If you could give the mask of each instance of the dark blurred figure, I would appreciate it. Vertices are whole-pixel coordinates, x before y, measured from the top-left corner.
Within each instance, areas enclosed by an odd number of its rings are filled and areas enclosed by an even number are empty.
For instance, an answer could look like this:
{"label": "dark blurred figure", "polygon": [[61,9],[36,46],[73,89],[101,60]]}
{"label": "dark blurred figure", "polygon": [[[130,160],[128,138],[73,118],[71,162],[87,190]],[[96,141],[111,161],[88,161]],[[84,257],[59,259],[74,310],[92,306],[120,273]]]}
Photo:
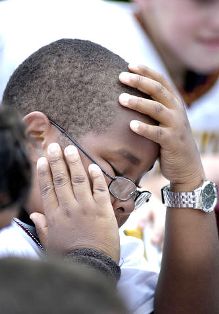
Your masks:
{"label": "dark blurred figure", "polygon": [[31,167],[25,146],[27,141],[24,124],[22,122],[19,115],[14,110],[2,107],[0,109],[0,228],[10,224],[12,217],[18,215],[19,210],[23,205],[28,195],[31,183]]}
{"label": "dark blurred figure", "polygon": [[47,313],[56,314],[122,314],[128,313],[117,295],[115,287],[111,282],[99,273],[85,266],[55,260],[45,261],[38,261],[8,258],[0,260],[0,309],[1,314],[43,314]]}

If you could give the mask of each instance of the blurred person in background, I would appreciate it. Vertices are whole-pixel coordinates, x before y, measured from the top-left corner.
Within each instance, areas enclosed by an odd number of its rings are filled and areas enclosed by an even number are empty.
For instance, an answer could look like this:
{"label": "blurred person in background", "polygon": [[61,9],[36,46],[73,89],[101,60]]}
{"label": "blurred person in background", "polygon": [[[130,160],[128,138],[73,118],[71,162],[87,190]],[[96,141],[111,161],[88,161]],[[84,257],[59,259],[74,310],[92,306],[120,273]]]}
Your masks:
{"label": "blurred person in background", "polygon": [[19,215],[20,211],[27,199],[31,184],[31,164],[26,150],[26,146],[28,141],[25,131],[25,127],[20,117],[15,110],[1,107],[0,110],[0,228],[7,226],[11,223],[12,218]]}

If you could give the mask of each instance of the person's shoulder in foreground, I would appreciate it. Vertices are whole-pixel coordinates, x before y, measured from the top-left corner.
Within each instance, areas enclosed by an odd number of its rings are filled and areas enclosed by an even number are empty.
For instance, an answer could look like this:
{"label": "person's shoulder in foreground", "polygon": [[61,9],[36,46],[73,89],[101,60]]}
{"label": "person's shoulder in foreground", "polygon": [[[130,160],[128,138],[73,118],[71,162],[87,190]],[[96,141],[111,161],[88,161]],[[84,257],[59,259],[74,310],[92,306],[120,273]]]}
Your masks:
{"label": "person's shoulder in foreground", "polygon": [[113,313],[118,314],[123,314],[128,313],[118,296],[115,287],[103,276],[98,272],[84,265],[62,261],[56,258],[40,261],[36,261],[18,258],[0,259],[0,275],[1,279],[0,286],[0,306],[2,314],[9,313],[17,314],[22,313],[42,314],[46,312],[56,314],[67,314],[71,313],[82,314],[91,313],[96,314],[100,314],[104,313],[109,314]]}

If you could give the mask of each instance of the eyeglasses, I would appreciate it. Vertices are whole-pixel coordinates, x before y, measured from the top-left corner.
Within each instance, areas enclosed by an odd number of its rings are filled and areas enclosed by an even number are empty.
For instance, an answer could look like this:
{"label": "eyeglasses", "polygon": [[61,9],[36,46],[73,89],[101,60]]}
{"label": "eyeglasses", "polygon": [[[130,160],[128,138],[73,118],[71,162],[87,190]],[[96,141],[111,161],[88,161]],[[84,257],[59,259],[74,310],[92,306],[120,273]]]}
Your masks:
{"label": "eyeglasses", "polygon": [[121,176],[115,176],[113,177],[103,170],[100,166],[82,147],[77,141],[66,132],[63,128],[50,118],[49,119],[49,120],[53,126],[54,126],[72,142],[90,161],[95,164],[99,166],[101,170],[104,174],[107,177],[111,180],[110,184],[108,186],[109,191],[111,194],[113,196],[117,199],[121,201],[127,201],[132,198],[133,198],[134,202],[135,202],[135,209],[139,208],[144,203],[149,201],[151,194],[149,191],[139,191],[137,186],[136,185],[131,179]]}

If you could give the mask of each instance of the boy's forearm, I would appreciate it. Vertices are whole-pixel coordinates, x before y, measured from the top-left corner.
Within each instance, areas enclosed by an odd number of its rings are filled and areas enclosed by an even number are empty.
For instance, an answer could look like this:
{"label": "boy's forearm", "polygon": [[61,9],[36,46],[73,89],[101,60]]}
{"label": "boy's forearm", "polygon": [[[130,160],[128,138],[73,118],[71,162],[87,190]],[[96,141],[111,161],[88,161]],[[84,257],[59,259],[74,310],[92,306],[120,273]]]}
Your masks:
{"label": "boy's forearm", "polygon": [[163,257],[161,271],[157,287],[155,299],[155,313],[162,314],[162,313],[169,314],[188,314],[190,313],[203,314],[209,313],[213,314],[219,313],[219,300],[218,296],[219,286],[219,246],[214,213],[206,214],[198,210],[190,209],[172,208],[167,210],[166,223],[166,230]]}

